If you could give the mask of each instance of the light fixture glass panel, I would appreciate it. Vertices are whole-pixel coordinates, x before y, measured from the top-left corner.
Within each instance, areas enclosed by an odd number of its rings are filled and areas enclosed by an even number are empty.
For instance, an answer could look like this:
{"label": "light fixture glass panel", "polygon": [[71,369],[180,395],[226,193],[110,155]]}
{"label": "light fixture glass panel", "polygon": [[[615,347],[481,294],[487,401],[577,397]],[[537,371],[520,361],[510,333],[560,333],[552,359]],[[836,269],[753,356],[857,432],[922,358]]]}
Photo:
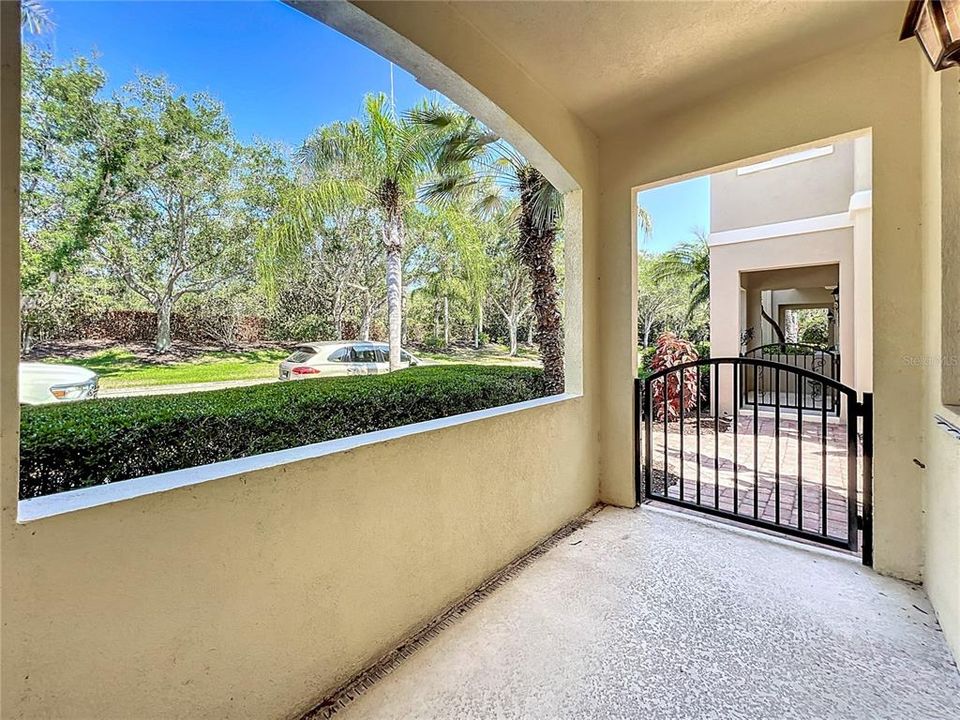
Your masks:
{"label": "light fixture glass panel", "polygon": [[941,38],[934,19],[932,16],[929,2],[924,2],[921,7],[920,13],[917,21],[916,32],[922,46],[932,64],[936,66],[940,58],[942,51],[942,45]]}
{"label": "light fixture glass panel", "polygon": [[949,0],[941,4],[949,33],[951,42],[955,42],[960,40],[960,1],[956,0]]}

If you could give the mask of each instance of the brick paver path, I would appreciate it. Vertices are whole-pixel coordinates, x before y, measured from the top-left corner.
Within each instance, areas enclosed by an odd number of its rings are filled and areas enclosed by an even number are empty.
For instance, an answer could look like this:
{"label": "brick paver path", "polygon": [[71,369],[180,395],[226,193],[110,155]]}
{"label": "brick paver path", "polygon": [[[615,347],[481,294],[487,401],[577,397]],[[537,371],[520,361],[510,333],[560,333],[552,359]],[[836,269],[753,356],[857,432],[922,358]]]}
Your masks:
{"label": "brick paver path", "polygon": [[[845,422],[828,422],[825,440],[819,414],[804,415],[802,422],[802,452],[798,452],[797,419],[780,419],[779,454],[773,416],[759,416],[755,443],[753,413],[739,416],[736,437],[736,474],[734,470],[734,434],[732,421],[721,422],[718,444],[712,419],[702,418],[699,457],[699,504],[816,533],[823,534],[825,509],[826,535],[845,540],[848,534],[847,505],[847,428]],[[697,473],[698,463],[696,422],[687,420],[682,437],[677,423],[669,423],[667,430],[666,474],[670,498],[683,500],[697,502]],[[652,462],[654,492],[661,494],[664,471],[664,427],[662,421],[654,423]]]}

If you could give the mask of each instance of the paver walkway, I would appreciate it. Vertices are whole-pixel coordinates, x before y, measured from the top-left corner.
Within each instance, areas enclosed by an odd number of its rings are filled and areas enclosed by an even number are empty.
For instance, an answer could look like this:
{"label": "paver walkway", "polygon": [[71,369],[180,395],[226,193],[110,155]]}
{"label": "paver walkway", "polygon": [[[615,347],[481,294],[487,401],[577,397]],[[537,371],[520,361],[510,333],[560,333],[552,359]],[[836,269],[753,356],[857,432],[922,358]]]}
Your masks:
{"label": "paver walkway", "polygon": [[[721,424],[718,434],[712,419],[702,418],[698,452],[695,421],[686,421],[682,436],[677,423],[667,424],[667,451],[664,457],[664,428],[662,422],[654,422],[651,461],[655,491],[662,493],[662,477],[668,477],[668,497],[690,501],[746,516],[759,518],[822,534],[841,539],[847,538],[848,455],[846,423],[828,419],[825,435],[819,413],[805,415],[802,420],[802,442],[798,443],[798,420],[781,417],[778,439],[775,419],[767,414],[759,415],[755,443],[753,415],[740,415],[735,434],[732,419]],[[858,469],[854,478],[860,478],[860,454],[857,448],[852,455]]]}

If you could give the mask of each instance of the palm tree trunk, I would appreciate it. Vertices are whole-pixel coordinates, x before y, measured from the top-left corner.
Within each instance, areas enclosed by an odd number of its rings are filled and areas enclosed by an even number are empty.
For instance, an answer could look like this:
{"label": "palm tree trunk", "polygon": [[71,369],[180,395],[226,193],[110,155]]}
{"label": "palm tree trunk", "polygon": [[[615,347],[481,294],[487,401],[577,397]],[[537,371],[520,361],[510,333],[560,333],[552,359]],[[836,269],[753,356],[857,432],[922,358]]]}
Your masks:
{"label": "palm tree trunk", "polygon": [[402,322],[402,247],[403,239],[401,221],[399,217],[392,217],[384,225],[384,238],[386,249],[387,308],[388,314],[389,368],[391,372],[400,369],[400,353]]}
{"label": "palm tree trunk", "polygon": [[559,296],[557,288],[557,275],[553,260],[553,253],[557,232],[557,227],[544,227],[536,222],[532,207],[532,185],[537,171],[531,168],[529,172],[520,176],[520,201],[521,209],[519,241],[519,258],[529,273],[532,284],[532,308],[536,322],[535,340],[539,348],[544,369],[545,389],[550,395],[563,393],[565,389],[562,316],[559,310]]}

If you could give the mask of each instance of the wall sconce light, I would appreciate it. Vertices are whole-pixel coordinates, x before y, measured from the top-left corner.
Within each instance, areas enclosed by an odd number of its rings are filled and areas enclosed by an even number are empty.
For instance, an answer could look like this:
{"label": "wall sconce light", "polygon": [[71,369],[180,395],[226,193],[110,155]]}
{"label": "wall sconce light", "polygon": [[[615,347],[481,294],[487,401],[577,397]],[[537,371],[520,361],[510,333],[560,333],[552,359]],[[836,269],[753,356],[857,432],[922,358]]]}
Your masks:
{"label": "wall sconce light", "polygon": [[911,0],[905,18],[900,40],[916,36],[919,42],[935,71],[960,64],[960,0]]}

